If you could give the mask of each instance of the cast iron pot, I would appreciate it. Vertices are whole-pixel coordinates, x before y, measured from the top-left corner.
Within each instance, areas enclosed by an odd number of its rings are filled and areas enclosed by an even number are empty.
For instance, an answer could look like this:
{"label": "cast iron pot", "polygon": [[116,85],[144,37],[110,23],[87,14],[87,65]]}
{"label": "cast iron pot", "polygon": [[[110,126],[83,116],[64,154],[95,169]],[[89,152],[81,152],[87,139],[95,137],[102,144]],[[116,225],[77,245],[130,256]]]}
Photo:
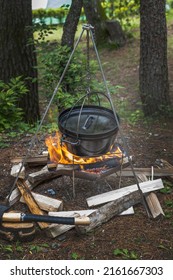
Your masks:
{"label": "cast iron pot", "polygon": [[[78,106],[64,110],[59,116],[58,121],[59,129],[62,135],[61,142],[66,144],[68,151],[76,155],[81,156],[89,156],[89,157],[102,155],[108,152],[110,148],[114,142],[118,131],[118,127],[113,111],[109,109],[99,106],[90,105],[88,106]],[[117,114],[118,123],[119,122],[119,118]]]}

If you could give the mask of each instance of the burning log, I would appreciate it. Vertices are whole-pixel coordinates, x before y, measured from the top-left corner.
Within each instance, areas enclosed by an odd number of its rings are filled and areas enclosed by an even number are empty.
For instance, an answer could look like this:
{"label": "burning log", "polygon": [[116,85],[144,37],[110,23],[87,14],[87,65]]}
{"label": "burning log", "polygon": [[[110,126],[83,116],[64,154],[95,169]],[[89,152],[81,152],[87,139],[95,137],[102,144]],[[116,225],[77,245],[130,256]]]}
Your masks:
{"label": "burning log", "polygon": [[59,177],[64,176],[62,175],[67,175],[72,176],[73,168],[72,166],[66,166],[62,165],[57,167],[57,170],[53,170],[50,172],[47,167],[47,166],[41,170],[40,171],[29,174],[28,179],[32,184],[37,184],[37,185],[41,183],[42,182]]}
{"label": "burning log", "polygon": [[95,165],[95,169],[84,170],[84,169],[79,170],[80,166],[78,165],[66,165],[58,164],[57,169],[50,172],[47,167],[37,172],[31,173],[28,177],[29,182],[30,182],[37,185],[44,181],[63,176],[68,176],[73,177],[73,175],[77,178],[89,180],[93,181],[98,180],[111,174],[116,172],[122,168],[126,167],[130,164],[129,163],[127,158],[124,158],[122,163],[118,165],[116,161],[113,161],[116,163],[116,167],[105,169],[107,168],[99,168],[101,169],[96,168],[97,164],[96,162]]}
{"label": "burning log", "polygon": [[83,164],[81,168],[83,170],[97,169],[102,168],[103,168],[107,169],[116,167],[120,165],[121,165],[121,159],[113,158],[108,159],[106,157],[103,161],[93,162],[95,163]]}

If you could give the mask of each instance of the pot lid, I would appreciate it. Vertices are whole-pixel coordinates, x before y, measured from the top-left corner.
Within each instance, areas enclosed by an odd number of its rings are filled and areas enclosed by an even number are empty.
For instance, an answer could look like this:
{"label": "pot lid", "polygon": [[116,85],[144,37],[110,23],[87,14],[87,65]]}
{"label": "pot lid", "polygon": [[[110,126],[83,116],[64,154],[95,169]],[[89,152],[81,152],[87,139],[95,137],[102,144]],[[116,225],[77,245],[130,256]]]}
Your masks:
{"label": "pot lid", "polygon": [[98,106],[84,106],[81,111],[81,107],[74,107],[70,113],[70,109],[68,109],[62,112],[59,117],[59,121],[60,127],[61,127],[67,131],[83,135],[91,135],[104,134],[114,130],[117,129],[117,124],[115,118],[115,117],[112,111],[106,108]]}

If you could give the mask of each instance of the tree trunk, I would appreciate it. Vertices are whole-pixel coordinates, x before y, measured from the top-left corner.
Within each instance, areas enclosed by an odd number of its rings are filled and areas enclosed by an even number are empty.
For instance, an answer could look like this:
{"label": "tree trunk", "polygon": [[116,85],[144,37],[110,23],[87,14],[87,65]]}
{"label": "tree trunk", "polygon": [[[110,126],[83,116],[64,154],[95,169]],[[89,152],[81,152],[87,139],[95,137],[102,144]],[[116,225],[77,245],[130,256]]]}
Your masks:
{"label": "tree trunk", "polygon": [[8,1],[4,0],[0,0],[0,65],[2,65],[0,72],[0,79],[7,83],[12,77],[22,76],[25,81],[26,85],[28,89],[28,93],[22,97],[19,101],[20,106],[24,111],[24,115],[25,121],[32,123],[39,119],[39,110],[37,77],[37,71],[35,67],[37,65],[34,45],[28,42],[33,41],[32,27],[32,15],[31,0],[12,0]]}
{"label": "tree trunk", "polygon": [[140,11],[140,36],[141,34],[140,43],[140,67],[139,72],[140,88],[140,92],[144,113],[148,116],[152,116],[161,112],[163,114],[167,107],[170,103],[169,90],[168,76],[167,55],[167,30],[165,12],[165,0],[141,0]]}
{"label": "tree trunk", "polygon": [[115,21],[107,21],[107,17],[104,10],[101,5],[100,0],[72,0],[72,4],[65,22],[63,29],[63,33],[61,43],[61,45],[66,45],[73,49],[75,34],[81,13],[82,5],[84,8],[85,13],[88,23],[94,27],[94,33],[95,41],[97,45],[101,45],[107,43],[113,44],[119,47],[124,46],[126,40],[123,32],[119,22]]}
{"label": "tree trunk", "polygon": [[63,33],[61,41],[61,46],[65,45],[73,49],[74,43],[75,34],[77,29],[77,27],[79,20],[83,4],[83,0],[72,0],[72,3],[70,9],[63,27]]}
{"label": "tree trunk", "polygon": [[107,42],[108,33],[106,29],[105,22],[105,21],[107,18],[102,8],[99,0],[83,0],[83,4],[85,13],[88,23],[92,25],[94,27],[95,31],[95,41],[97,45],[103,44],[103,43]]}

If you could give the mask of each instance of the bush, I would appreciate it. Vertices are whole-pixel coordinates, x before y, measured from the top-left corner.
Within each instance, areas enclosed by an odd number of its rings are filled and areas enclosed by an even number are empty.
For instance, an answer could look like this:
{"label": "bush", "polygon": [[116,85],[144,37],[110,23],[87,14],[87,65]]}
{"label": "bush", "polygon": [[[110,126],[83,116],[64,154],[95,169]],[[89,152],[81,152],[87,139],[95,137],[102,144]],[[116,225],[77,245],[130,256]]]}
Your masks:
{"label": "bush", "polygon": [[35,24],[36,20],[39,20],[41,24],[46,24],[46,19],[49,18],[50,18],[50,25],[51,23],[51,19],[54,18],[58,19],[59,23],[61,24],[63,23],[68,12],[68,9],[66,8],[60,7],[62,8],[50,9],[41,9],[33,10],[32,13],[33,21]]}
{"label": "bush", "polygon": [[[87,73],[86,68],[86,56],[79,51],[75,51],[75,53],[71,62],[60,85],[59,89],[55,98],[55,101],[59,110],[61,110],[64,108],[69,107],[75,103],[78,99],[86,93],[87,84],[88,82],[86,76]],[[40,50],[40,54],[39,55],[40,61],[43,66],[41,70],[41,77],[40,82],[44,91],[45,96],[50,99],[55,88],[63,72],[69,58],[70,53],[70,49],[66,46],[57,45],[54,48],[48,47],[49,49]],[[90,61],[92,76],[96,71],[97,66],[95,61]],[[93,90],[95,81],[93,77],[91,83],[91,87]],[[94,87],[98,90],[98,84]]]}
{"label": "bush", "polygon": [[2,81],[0,81],[0,104],[1,108],[0,113],[0,132],[11,129],[19,127],[20,124],[22,119],[23,114],[22,109],[18,107],[18,101],[20,97],[28,91],[21,77],[15,77],[17,78],[13,78],[8,82],[10,83],[5,83]]}

